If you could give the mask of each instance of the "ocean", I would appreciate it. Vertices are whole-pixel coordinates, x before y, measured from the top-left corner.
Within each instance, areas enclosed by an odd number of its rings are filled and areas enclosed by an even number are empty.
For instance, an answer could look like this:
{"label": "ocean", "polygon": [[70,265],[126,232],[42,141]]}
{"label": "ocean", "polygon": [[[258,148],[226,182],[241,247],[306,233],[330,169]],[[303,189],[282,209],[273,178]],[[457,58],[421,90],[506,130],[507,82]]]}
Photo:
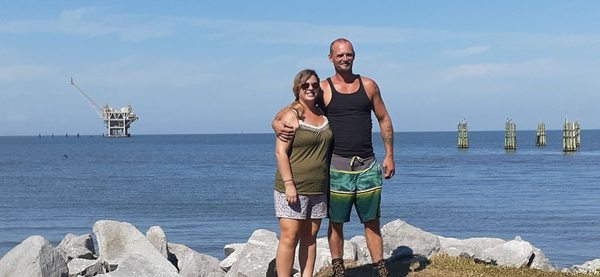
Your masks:
{"label": "ocean", "polygon": [[[255,229],[278,230],[272,204],[272,190],[275,168],[273,150],[274,134],[226,134],[222,135],[135,135],[125,139],[104,138],[100,136],[58,136],[0,137],[0,256],[31,235],[41,235],[56,246],[67,233],[82,234],[91,233],[94,222],[103,219],[126,221],[133,224],[144,234],[153,225],[161,226],[170,242],[182,243],[198,251],[223,259],[223,245],[239,242],[245,242]],[[440,236],[460,238],[493,237],[509,240],[519,236],[541,249],[554,265],[562,267],[582,263],[600,257],[600,130],[581,130],[581,148],[573,153],[562,153],[560,131],[547,131],[548,143],[546,147],[535,147],[535,131],[517,131],[517,151],[506,151],[503,147],[504,135],[502,131],[469,131],[470,149],[462,150],[456,148],[456,132],[396,132],[395,154],[396,176],[384,183],[382,206],[382,224],[398,219]],[[354,215],[345,228],[346,238],[362,234],[362,226]],[[376,156],[383,159],[383,148],[378,133],[373,133]],[[322,225],[319,237],[326,236],[327,220]]]}

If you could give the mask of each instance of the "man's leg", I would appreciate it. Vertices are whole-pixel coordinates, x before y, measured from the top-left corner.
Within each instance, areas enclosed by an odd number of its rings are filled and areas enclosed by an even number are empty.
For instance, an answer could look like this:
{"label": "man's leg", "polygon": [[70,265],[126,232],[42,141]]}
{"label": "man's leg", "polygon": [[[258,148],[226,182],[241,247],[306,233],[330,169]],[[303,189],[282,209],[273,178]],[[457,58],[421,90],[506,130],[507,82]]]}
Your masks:
{"label": "man's leg", "polygon": [[328,241],[331,255],[332,259],[343,258],[344,237],[343,232],[343,223],[335,223],[330,221],[329,225],[328,234]]}
{"label": "man's leg", "polygon": [[368,250],[369,250],[373,264],[383,259],[383,243],[380,228],[380,222],[379,218],[378,218],[364,223],[365,231],[365,236]]}
{"label": "man's leg", "polygon": [[357,202],[356,207],[359,216],[364,225],[366,242],[373,262],[375,266],[374,269],[377,271],[376,276],[387,277],[388,273],[383,256],[383,244],[380,226],[380,212],[382,177],[380,165],[375,162],[369,170],[362,173],[359,177],[359,190],[357,194]]}
{"label": "man's leg", "polygon": [[382,238],[380,230],[380,222],[378,217],[377,219],[369,221],[364,223],[365,229],[365,234],[367,246],[369,250],[374,266],[374,269],[377,273],[373,276],[388,277],[389,273],[386,266],[385,261],[383,258],[383,247]]}

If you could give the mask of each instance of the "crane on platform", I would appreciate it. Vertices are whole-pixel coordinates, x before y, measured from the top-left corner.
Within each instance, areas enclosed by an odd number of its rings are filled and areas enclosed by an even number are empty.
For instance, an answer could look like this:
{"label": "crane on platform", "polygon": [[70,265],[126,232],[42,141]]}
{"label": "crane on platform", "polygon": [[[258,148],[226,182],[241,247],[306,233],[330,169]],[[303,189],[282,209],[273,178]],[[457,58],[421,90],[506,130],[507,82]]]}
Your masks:
{"label": "crane on platform", "polygon": [[75,83],[71,76],[70,84],[78,90],[83,97],[87,99],[89,103],[94,110],[102,119],[106,128],[105,136],[110,137],[129,137],[130,135],[128,131],[131,123],[139,119],[132,111],[131,104],[118,110],[105,105],[101,108],[96,102]]}

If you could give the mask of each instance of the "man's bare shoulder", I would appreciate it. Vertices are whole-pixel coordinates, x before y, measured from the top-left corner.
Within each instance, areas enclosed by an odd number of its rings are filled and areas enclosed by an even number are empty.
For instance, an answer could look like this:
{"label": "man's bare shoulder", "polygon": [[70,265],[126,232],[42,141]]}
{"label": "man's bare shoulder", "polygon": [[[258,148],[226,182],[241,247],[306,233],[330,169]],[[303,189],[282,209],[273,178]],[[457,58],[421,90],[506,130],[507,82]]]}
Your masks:
{"label": "man's bare shoulder", "polygon": [[329,101],[331,98],[331,88],[327,80],[327,79],[320,81],[321,92],[322,90],[321,101],[326,104],[325,105],[329,103]]}
{"label": "man's bare shoulder", "polygon": [[329,89],[329,84],[327,80],[328,79],[323,79],[325,80],[321,80],[320,83],[321,90],[324,90]]}
{"label": "man's bare shoulder", "polygon": [[368,77],[361,75],[361,80],[366,91],[369,96],[370,97],[374,97],[372,96],[380,94],[380,91],[378,86],[376,82],[372,79]]}
{"label": "man's bare shoulder", "polygon": [[362,81],[364,86],[377,86],[376,82],[372,79],[363,75],[360,75]]}

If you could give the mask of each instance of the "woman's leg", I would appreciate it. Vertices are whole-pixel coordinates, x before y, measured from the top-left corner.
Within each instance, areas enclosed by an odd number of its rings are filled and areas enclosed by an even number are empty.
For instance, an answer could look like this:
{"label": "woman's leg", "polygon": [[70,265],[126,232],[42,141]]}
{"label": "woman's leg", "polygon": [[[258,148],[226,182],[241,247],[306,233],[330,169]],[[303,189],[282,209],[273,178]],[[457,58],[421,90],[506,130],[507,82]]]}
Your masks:
{"label": "woman's leg", "polygon": [[279,219],[280,232],[280,236],[276,254],[276,265],[277,275],[281,277],[286,277],[291,276],[293,266],[295,251],[296,246],[298,242],[301,223],[303,221],[294,219],[284,218]]}
{"label": "woman's leg", "polygon": [[315,264],[316,252],[317,247],[316,244],[316,239],[321,223],[321,219],[309,219],[301,221],[300,227],[300,239],[299,258],[300,270],[303,277],[308,277],[313,276],[313,272]]}

